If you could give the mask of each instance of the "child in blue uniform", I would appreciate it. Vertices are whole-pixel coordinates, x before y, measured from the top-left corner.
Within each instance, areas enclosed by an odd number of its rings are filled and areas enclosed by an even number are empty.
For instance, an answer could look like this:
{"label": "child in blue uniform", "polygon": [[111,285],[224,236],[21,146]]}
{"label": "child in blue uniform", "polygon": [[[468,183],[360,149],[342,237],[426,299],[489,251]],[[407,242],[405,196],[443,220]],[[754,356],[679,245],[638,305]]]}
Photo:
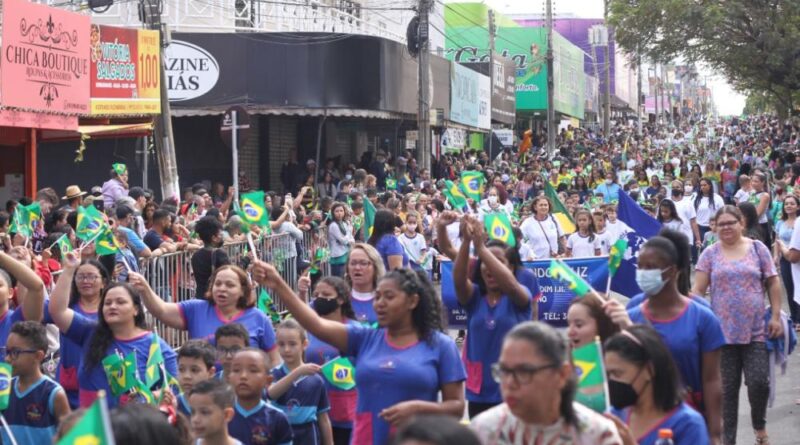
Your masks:
{"label": "child in blue uniform", "polygon": [[232,361],[229,379],[235,390],[234,415],[228,427],[229,435],[247,445],[291,445],[293,436],[290,424],[285,414],[267,404],[262,398],[262,393],[272,381],[269,358],[263,350],[252,348],[247,348],[236,353]]}
{"label": "child in blue uniform", "polygon": [[[52,443],[57,424],[61,417],[69,413],[70,409],[66,393],[60,385],[48,377],[42,375],[40,368],[48,347],[46,331],[42,323],[31,321],[24,321],[13,324],[6,345],[6,360],[11,364],[14,377],[11,382],[9,406],[3,413],[17,442],[21,444],[37,444]],[[2,443],[11,443],[4,428],[2,434]]]}
{"label": "child in blue uniform", "polygon": [[192,412],[187,398],[196,384],[203,381],[214,378],[215,372],[215,359],[216,351],[206,340],[194,339],[185,343],[178,352],[178,380],[183,393],[178,396],[178,410],[189,418]]}
{"label": "child in blue uniform", "polygon": [[276,331],[278,350],[283,363],[271,371],[275,382],[268,389],[270,400],[287,415],[294,435],[294,445],[333,445],[333,439],[330,419],[328,415],[330,408],[324,381],[319,374],[320,366],[312,363],[304,364],[304,352],[308,345],[308,340],[304,329],[294,319],[288,319],[279,324]]}
{"label": "child in blue uniform", "polygon": [[191,424],[194,437],[197,445],[214,444],[224,444],[241,445],[241,441],[231,438],[228,432],[228,426],[234,414],[234,393],[228,384],[216,379],[212,379],[198,382],[188,393],[190,405],[194,413]]}
{"label": "child in blue uniform", "polygon": [[249,335],[246,329],[240,323],[230,323],[219,327],[215,332],[214,337],[216,348],[217,359],[220,366],[216,373],[215,378],[228,382],[228,377],[230,373],[230,369],[233,358],[237,352],[247,347],[249,340]]}

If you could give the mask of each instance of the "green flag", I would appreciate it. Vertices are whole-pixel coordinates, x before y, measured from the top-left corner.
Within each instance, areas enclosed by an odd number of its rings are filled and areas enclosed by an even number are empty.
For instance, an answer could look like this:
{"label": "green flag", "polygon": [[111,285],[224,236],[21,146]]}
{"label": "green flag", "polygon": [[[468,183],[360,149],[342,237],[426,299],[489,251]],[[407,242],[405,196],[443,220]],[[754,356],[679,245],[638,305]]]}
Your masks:
{"label": "green flag", "polygon": [[544,183],[545,195],[551,203],[551,213],[556,220],[558,221],[559,225],[565,234],[570,234],[576,232],[576,227],[574,221],[566,208],[559,198],[557,193],[548,180],[544,177]]}
{"label": "green flag", "polygon": [[460,186],[465,196],[476,202],[480,201],[484,190],[485,180],[483,173],[476,171],[462,171],[460,178]]}
{"label": "green flag", "polygon": [[113,433],[110,422],[104,391],[100,391],[96,400],[86,411],[65,436],[58,441],[56,445],[115,445]]}
{"label": "green flag", "polygon": [[582,297],[591,291],[591,286],[581,277],[567,265],[560,261],[553,259],[550,264],[549,272],[554,279],[559,280],[567,284],[568,288],[578,296]]}
{"label": "green flag", "polygon": [[136,384],[138,380],[136,374],[137,368],[135,351],[122,358],[117,354],[111,354],[102,360],[103,368],[107,378],[113,396],[120,396],[133,388]]}
{"label": "green flag", "polygon": [[96,238],[96,253],[99,255],[108,255],[115,254],[120,250],[120,246],[110,226],[104,223],[101,234]]}
{"label": "green flag", "polygon": [[147,387],[152,387],[161,377],[160,371],[162,366],[165,362],[162,352],[158,336],[153,333],[151,344],[149,348],[148,357],[146,365],[145,378],[145,383]]}
{"label": "green flag", "polygon": [[85,207],[78,207],[78,213],[76,231],[76,236],[84,242],[88,242],[94,239],[104,228],[106,224],[103,215],[93,206],[89,206]]}
{"label": "green flag", "polygon": [[0,363],[0,411],[4,410],[8,407],[9,403],[11,389],[12,373],[12,368],[10,364],[6,363]]}
{"label": "green flag", "polygon": [[274,302],[269,294],[263,287],[259,292],[257,303],[258,309],[265,313],[272,322],[273,323],[280,323],[280,315],[275,307]]}
{"label": "green flag", "polygon": [[123,175],[127,170],[127,166],[123,163],[116,163],[112,164],[113,171],[118,175]]}
{"label": "green flag", "polygon": [[385,181],[385,185],[387,190],[396,190],[397,188],[397,181],[396,179],[387,177]]}
{"label": "green flag", "polygon": [[572,351],[573,362],[578,383],[575,400],[589,408],[599,413],[605,412],[608,405],[606,378],[606,374],[604,370],[601,346],[599,340],[595,341]]}
{"label": "green flag", "polygon": [[252,191],[241,195],[241,211],[240,215],[247,224],[254,224],[262,228],[269,225],[269,213],[264,204],[265,199],[265,195],[264,191],[259,190],[257,191]]}
{"label": "green flag", "polygon": [[618,240],[611,246],[609,254],[609,277],[613,277],[615,275],[619,268],[623,259],[625,251],[627,250],[628,244],[628,240],[625,238],[623,238]]}
{"label": "green flag", "polygon": [[501,241],[512,247],[516,247],[516,239],[513,233],[511,223],[507,215],[502,212],[495,212],[491,213],[487,213],[484,217],[484,225],[488,234],[489,238]]}
{"label": "green flag", "polygon": [[64,234],[56,240],[53,244],[58,247],[59,251],[62,256],[69,252],[71,252],[73,249],[67,234]]}
{"label": "green flag", "polygon": [[453,208],[458,210],[462,210],[467,204],[466,198],[456,184],[449,180],[445,180],[446,187],[444,193],[446,198]]}
{"label": "green flag", "polygon": [[41,220],[41,211],[39,202],[36,202],[27,206],[18,204],[15,208],[10,229],[10,232],[19,234],[24,237],[30,237],[33,235],[34,223]]}
{"label": "green flag", "polygon": [[351,362],[346,357],[339,357],[326,363],[321,367],[321,371],[326,380],[338,389],[345,390],[350,390],[356,386],[355,377],[355,370]]}
{"label": "green flag", "polygon": [[365,198],[363,201],[364,209],[364,223],[363,228],[364,232],[363,239],[366,240],[371,236],[374,224],[376,209],[374,205],[370,200]]}

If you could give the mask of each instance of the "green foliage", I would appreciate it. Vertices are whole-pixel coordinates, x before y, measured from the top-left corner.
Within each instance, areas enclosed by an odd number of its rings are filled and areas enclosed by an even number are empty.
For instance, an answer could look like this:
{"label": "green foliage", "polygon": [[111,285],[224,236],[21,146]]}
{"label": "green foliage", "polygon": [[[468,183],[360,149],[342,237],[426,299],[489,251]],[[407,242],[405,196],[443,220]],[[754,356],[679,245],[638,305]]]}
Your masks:
{"label": "green foliage", "polygon": [[735,88],[744,91],[767,92],[786,109],[794,108],[794,101],[791,93],[800,89],[800,18],[800,0],[610,0],[609,21],[614,30],[617,43],[627,52],[633,54],[640,53],[644,59],[664,62],[679,58],[689,62],[703,62],[726,77]]}

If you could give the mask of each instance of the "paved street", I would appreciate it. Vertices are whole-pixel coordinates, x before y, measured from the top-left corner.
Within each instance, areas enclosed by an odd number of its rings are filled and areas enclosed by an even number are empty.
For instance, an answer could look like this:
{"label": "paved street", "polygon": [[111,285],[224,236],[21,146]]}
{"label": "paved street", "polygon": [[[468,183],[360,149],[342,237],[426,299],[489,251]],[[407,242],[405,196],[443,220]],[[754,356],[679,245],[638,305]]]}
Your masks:
{"label": "paved street", "polygon": [[[770,436],[772,445],[795,445],[800,444],[800,405],[795,404],[796,399],[800,399],[800,356],[796,350],[790,358],[789,366],[785,375],[781,375],[777,372],[777,385],[775,401],[772,408],[768,408],[767,417],[767,429]],[[747,401],[746,388],[743,386],[740,392],[739,422],[737,440],[737,444],[745,445],[754,444],[754,437],[751,426],[749,405]]]}

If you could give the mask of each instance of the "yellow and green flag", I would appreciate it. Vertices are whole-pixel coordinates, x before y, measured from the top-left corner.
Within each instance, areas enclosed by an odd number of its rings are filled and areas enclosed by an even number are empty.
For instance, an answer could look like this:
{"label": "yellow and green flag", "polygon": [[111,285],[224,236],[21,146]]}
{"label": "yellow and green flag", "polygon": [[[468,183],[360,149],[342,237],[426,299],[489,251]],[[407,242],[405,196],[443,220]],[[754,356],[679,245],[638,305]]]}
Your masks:
{"label": "yellow and green flag", "polygon": [[628,245],[628,241],[625,237],[618,240],[611,246],[609,254],[609,279],[614,276],[620,267],[624,254],[627,249]]}
{"label": "yellow and green flag", "polygon": [[104,391],[100,391],[96,400],[86,411],[75,425],[70,429],[68,433],[57,442],[57,445],[115,445],[113,431],[111,427],[107,405]]}
{"label": "yellow and green flag", "polygon": [[397,188],[397,180],[393,178],[387,177],[385,181],[385,186],[387,190],[396,190]]}
{"label": "yellow and green flag", "polygon": [[160,371],[165,362],[162,352],[158,336],[153,333],[151,343],[149,348],[144,382],[147,387],[151,387],[160,380],[161,376]]}
{"label": "yellow and green flag", "polygon": [[565,283],[571,291],[581,298],[592,290],[591,286],[581,277],[577,273],[564,263],[558,260],[552,259],[550,263],[549,272],[553,279],[559,280]]}
{"label": "yellow and green flag", "polygon": [[576,228],[575,223],[564,205],[559,198],[555,190],[547,179],[545,177],[544,185],[545,191],[545,195],[551,203],[551,213],[556,220],[563,231],[567,235],[575,232]]}
{"label": "yellow and green flag", "polygon": [[339,357],[326,363],[321,367],[321,371],[326,380],[331,383],[332,386],[342,390],[350,390],[356,386],[355,377],[355,370],[349,359],[345,357]]}
{"label": "yellow and green flag", "polygon": [[123,175],[126,171],[127,173],[127,168],[126,164],[122,163],[114,163],[113,165],[112,163],[112,168],[117,175]]}
{"label": "yellow and green flag", "polygon": [[370,200],[365,197],[363,200],[364,212],[363,236],[363,240],[367,240],[371,236],[373,229],[376,212],[376,209],[374,205]]}
{"label": "yellow and green flag", "polygon": [[247,224],[254,224],[262,228],[269,225],[269,213],[265,206],[265,195],[264,191],[259,190],[257,191],[252,191],[241,195],[241,201],[240,205],[241,211],[240,215]]}
{"label": "yellow and green flag", "polygon": [[53,244],[58,247],[59,251],[62,256],[69,252],[71,252],[73,249],[67,234],[64,234],[56,240]]}
{"label": "yellow and green flag", "polygon": [[462,171],[460,178],[460,186],[465,196],[477,202],[480,201],[484,191],[485,179],[483,173],[476,171]]}
{"label": "yellow and green flag", "polygon": [[121,247],[114,234],[113,231],[109,225],[104,223],[101,234],[96,238],[96,253],[99,255],[107,255],[116,254]]}
{"label": "yellow and green flag", "polygon": [[104,372],[107,378],[113,396],[120,396],[129,391],[136,386],[138,379],[136,375],[137,371],[137,362],[134,350],[123,358],[116,354],[111,354],[102,360]]}
{"label": "yellow and green flag", "polygon": [[0,363],[0,411],[4,410],[8,407],[10,398],[11,385],[12,379],[12,368],[10,364],[6,363]]}
{"label": "yellow and green flag", "polygon": [[93,206],[88,206],[86,207],[78,207],[78,213],[76,231],[76,236],[84,242],[89,242],[98,236],[104,228],[106,224],[103,216],[98,209]]}
{"label": "yellow and green flag", "polygon": [[493,239],[501,241],[511,247],[516,247],[516,239],[513,233],[511,223],[507,215],[502,212],[495,212],[493,213],[487,213],[484,217],[484,225],[490,239]]}
{"label": "yellow and green flag", "polygon": [[447,199],[450,204],[454,209],[461,210],[467,205],[466,196],[464,195],[456,184],[449,180],[445,180],[446,187],[444,193]]}
{"label": "yellow and green flag", "polygon": [[576,401],[593,410],[599,413],[604,413],[608,406],[608,402],[606,378],[606,374],[604,369],[602,351],[599,339],[572,351],[572,357],[577,379],[577,384]]}
{"label": "yellow and green flag", "polygon": [[279,323],[281,319],[279,312],[278,312],[273,300],[269,294],[263,287],[259,292],[257,302],[257,308],[266,314],[269,319],[274,323]]}
{"label": "yellow and green flag", "polygon": [[34,222],[41,220],[41,210],[39,202],[36,202],[26,206],[18,204],[15,208],[11,223],[10,232],[19,234],[24,237],[31,237],[33,234],[34,226]]}

